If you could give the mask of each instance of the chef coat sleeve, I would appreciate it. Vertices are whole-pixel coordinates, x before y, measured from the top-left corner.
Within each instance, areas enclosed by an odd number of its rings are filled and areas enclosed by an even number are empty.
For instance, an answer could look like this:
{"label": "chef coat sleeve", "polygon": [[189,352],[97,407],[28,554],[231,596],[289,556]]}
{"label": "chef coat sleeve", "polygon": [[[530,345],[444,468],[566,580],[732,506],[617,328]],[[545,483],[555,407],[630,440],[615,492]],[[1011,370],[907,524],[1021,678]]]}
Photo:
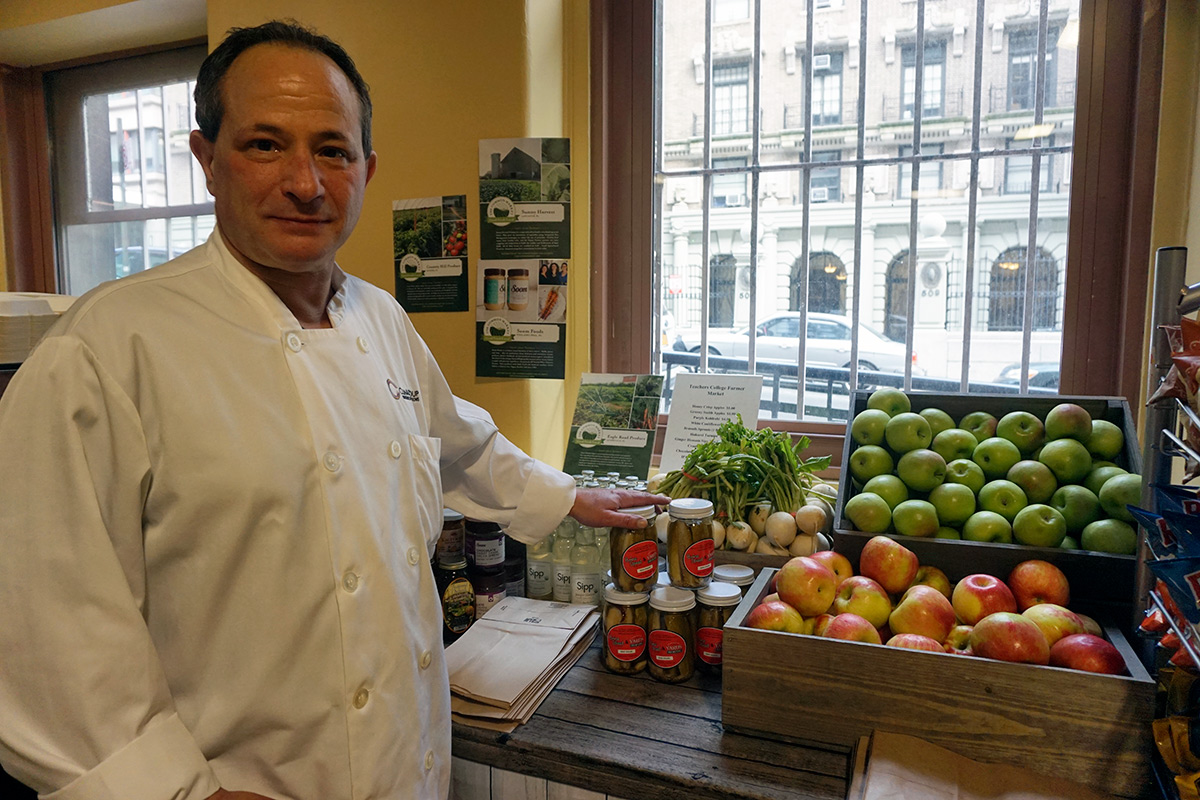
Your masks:
{"label": "chef coat sleeve", "polygon": [[147,448],[134,404],[82,343],[68,335],[45,339],[15,376],[0,406],[0,546],[0,756],[8,773],[54,800],[204,799],[220,787],[196,742],[175,712],[173,701],[143,616],[145,593],[141,513],[151,474]]}

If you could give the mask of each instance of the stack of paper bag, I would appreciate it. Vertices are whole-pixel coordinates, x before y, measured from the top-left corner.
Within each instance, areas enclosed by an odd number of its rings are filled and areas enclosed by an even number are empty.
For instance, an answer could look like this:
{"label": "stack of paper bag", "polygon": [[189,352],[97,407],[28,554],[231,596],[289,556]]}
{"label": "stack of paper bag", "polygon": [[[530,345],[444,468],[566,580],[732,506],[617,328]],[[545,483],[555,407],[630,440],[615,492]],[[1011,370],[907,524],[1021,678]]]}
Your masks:
{"label": "stack of paper bag", "polygon": [[600,615],[595,607],[513,597],[502,600],[472,625],[462,637],[446,649],[446,657],[452,695],[452,716],[455,721],[500,731],[510,732],[529,719],[565,672],[576,663],[593,641]]}
{"label": "stack of paper bag", "polygon": [[21,364],[41,337],[76,298],[54,294],[0,292],[0,364]]}

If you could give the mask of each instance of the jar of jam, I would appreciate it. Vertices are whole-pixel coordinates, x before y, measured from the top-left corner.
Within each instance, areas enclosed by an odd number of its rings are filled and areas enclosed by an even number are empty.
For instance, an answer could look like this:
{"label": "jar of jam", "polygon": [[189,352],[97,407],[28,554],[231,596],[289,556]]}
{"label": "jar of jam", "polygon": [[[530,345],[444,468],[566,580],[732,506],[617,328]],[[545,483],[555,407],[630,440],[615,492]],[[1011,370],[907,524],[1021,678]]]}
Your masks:
{"label": "jar of jam", "polygon": [[653,678],[668,683],[679,683],[690,679],[695,671],[693,614],[696,602],[694,592],[672,586],[660,586],[651,591],[650,600],[648,639],[648,671]]}
{"label": "jar of jam", "polygon": [[711,501],[695,498],[680,498],[671,501],[668,507],[669,519],[667,538],[668,571],[672,585],[686,589],[697,589],[710,584],[714,563],[714,542],[712,536],[713,505]]}
{"label": "jar of jam", "polygon": [[464,515],[452,509],[443,508],[443,528],[436,546],[435,557],[435,562],[445,562],[456,561],[465,557],[465,526]]}
{"label": "jar of jam", "polygon": [[505,535],[497,523],[471,519],[467,519],[465,527],[465,555],[468,565],[474,570],[503,571],[505,559]]}
{"label": "jar of jam", "polygon": [[613,584],[609,584],[604,591],[605,606],[604,619],[604,666],[610,671],[618,674],[631,675],[645,670],[647,662],[648,594],[643,592],[621,592]]}
{"label": "jar of jam", "polygon": [[440,562],[436,570],[435,579],[443,611],[443,643],[448,646],[462,636],[473,622],[475,618],[475,590],[468,576],[466,560],[461,558],[456,561]]}
{"label": "jar of jam", "polygon": [[713,581],[731,584],[737,586],[740,590],[743,597],[756,577],[754,570],[748,566],[737,564],[725,564],[715,566],[713,572]]}
{"label": "jar of jam", "polygon": [[475,620],[480,619],[494,606],[506,597],[506,583],[504,570],[471,570],[469,575],[474,588],[474,598]]}
{"label": "jar of jam", "polygon": [[647,527],[636,529],[617,527],[611,529],[609,540],[612,582],[620,592],[648,592],[656,585],[658,569],[658,548],[656,532],[653,522],[656,515],[652,505],[638,507],[622,509],[621,513],[635,515],[647,520]]}
{"label": "jar of jam", "polygon": [[697,592],[697,617],[694,647],[698,666],[702,671],[711,674],[720,672],[722,663],[723,633],[723,626],[733,614],[742,599],[741,589],[732,584],[715,581]]}

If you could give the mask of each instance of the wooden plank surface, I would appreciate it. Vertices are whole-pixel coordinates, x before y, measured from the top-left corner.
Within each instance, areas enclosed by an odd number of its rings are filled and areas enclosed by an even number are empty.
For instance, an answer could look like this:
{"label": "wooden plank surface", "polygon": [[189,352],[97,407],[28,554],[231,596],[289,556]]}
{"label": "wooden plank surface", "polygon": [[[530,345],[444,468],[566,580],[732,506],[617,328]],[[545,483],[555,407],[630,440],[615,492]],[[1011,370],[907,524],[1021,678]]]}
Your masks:
{"label": "wooden plank surface", "polygon": [[844,799],[849,771],[849,748],[835,745],[793,745],[758,736],[729,733],[721,727],[720,678],[700,675],[679,686],[661,684],[644,675],[629,677],[612,675],[600,667],[599,645],[594,646],[564,678],[527,724],[506,735],[458,724],[453,727],[454,756],[610,795],[686,800],[730,800],[734,798],[838,800]]}

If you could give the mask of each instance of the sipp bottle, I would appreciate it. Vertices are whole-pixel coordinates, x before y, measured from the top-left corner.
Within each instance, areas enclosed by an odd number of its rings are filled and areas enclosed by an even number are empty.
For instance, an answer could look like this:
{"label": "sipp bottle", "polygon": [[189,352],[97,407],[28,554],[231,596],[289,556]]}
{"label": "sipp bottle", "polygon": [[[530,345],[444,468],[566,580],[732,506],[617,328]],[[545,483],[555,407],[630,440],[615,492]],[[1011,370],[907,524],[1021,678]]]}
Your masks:
{"label": "sipp bottle", "polygon": [[571,596],[571,603],[576,604],[599,605],[601,593],[603,589],[602,583],[600,551],[596,543],[596,529],[589,527],[581,527],[575,537],[575,542],[570,554]]}
{"label": "sipp bottle", "polygon": [[558,602],[571,603],[571,553],[576,533],[579,528],[578,524],[573,518],[567,517],[558,527],[554,535],[554,542],[552,552],[553,576],[553,599]]}

